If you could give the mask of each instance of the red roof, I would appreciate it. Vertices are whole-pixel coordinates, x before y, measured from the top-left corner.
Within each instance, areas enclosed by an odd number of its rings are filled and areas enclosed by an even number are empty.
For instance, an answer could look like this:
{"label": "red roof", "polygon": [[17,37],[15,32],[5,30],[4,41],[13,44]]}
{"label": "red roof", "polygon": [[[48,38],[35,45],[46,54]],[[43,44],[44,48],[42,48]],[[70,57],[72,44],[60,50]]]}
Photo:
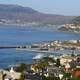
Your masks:
{"label": "red roof", "polygon": [[75,77],[80,77],[80,71],[76,71],[73,73]]}

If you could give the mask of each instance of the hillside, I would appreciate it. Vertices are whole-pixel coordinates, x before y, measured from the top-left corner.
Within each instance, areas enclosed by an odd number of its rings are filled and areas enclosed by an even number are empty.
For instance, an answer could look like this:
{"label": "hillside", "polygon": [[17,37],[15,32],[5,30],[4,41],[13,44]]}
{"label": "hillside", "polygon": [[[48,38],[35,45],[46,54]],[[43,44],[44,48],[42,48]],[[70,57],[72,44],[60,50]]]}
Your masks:
{"label": "hillside", "polygon": [[80,16],[76,17],[71,21],[71,24],[66,24],[60,27],[58,30],[63,31],[67,31],[71,32],[80,33]]}
{"label": "hillside", "polygon": [[80,25],[80,16],[77,17],[71,21],[73,22],[71,23],[75,24]]}
{"label": "hillside", "polygon": [[56,25],[69,23],[76,17],[72,16],[67,16],[52,14],[47,14],[39,12],[29,7],[24,7],[17,5],[6,5],[0,4],[0,23],[15,24],[13,23],[20,24],[25,24],[29,23],[38,24],[45,24],[43,25],[48,24],[58,24]]}

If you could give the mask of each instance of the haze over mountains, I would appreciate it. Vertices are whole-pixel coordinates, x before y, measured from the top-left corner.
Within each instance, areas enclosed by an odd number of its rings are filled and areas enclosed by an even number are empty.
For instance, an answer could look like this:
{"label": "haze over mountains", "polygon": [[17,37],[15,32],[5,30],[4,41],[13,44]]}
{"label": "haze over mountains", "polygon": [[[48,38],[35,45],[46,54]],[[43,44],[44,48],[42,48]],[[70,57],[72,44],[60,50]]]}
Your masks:
{"label": "haze over mountains", "polygon": [[66,16],[62,15],[50,14],[42,13],[35,10],[29,7],[24,7],[17,5],[8,5],[0,4],[0,23],[7,23],[8,24],[12,23],[13,25],[14,23],[18,24],[16,23],[21,24],[33,23],[38,24],[45,24],[43,25],[48,24],[55,24],[53,25],[58,24],[56,25],[69,23],[76,17],[74,16]]}

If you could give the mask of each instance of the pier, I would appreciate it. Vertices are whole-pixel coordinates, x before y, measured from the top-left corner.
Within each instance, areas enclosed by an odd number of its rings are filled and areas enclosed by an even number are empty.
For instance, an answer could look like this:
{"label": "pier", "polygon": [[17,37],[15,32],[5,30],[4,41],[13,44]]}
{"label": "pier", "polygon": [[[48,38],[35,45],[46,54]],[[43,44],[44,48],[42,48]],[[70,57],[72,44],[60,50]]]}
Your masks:
{"label": "pier", "polygon": [[17,48],[17,46],[15,45],[2,45],[4,46],[0,46],[0,49],[8,49],[13,48]]}

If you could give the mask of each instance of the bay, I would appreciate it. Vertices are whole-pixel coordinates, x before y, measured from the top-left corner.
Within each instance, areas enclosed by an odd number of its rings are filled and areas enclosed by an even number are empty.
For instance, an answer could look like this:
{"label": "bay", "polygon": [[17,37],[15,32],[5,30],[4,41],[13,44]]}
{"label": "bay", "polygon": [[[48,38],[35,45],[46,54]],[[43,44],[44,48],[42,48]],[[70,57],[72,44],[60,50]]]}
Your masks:
{"label": "bay", "polygon": [[[80,34],[71,33],[67,32],[60,32],[53,30],[55,29],[53,28],[57,26],[50,27],[48,27],[44,26],[46,27],[40,26],[42,27],[28,27],[30,26],[25,27],[21,26],[23,27],[19,26],[10,26],[6,25],[8,26],[0,26],[0,46],[11,45],[24,45],[29,44],[36,43],[44,41],[55,40],[69,40],[74,39],[79,40],[80,38]],[[16,49],[0,49],[0,65],[1,69],[3,67],[7,67],[9,65],[20,63],[31,63],[33,62],[32,58],[38,54],[36,53],[35,53],[24,51],[16,51]]]}

